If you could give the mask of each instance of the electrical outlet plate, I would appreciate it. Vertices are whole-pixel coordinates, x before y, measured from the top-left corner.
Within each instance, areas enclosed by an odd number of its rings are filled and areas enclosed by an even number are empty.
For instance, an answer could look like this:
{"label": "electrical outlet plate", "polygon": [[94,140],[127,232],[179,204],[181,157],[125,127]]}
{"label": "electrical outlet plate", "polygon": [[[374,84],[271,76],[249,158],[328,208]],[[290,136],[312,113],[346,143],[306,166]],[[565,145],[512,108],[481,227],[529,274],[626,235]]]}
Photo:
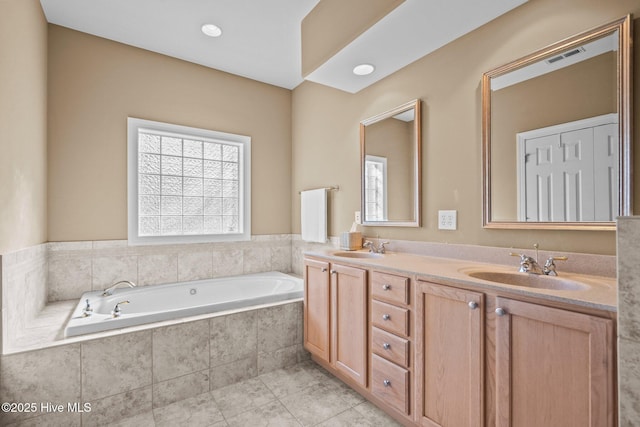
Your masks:
{"label": "electrical outlet plate", "polygon": [[361,218],[361,211],[355,211],[355,220],[356,224],[360,224],[362,223]]}
{"label": "electrical outlet plate", "polygon": [[443,230],[457,230],[457,210],[438,210],[438,229]]}

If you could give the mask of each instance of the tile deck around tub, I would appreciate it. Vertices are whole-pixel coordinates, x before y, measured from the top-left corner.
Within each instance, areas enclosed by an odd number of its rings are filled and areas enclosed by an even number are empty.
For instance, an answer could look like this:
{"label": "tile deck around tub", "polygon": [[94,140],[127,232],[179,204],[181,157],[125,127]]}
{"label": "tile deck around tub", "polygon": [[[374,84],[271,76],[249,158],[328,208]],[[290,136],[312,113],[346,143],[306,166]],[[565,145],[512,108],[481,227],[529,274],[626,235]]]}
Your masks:
{"label": "tile deck around tub", "polygon": [[165,406],[156,408],[148,412],[109,424],[110,426],[127,427],[154,427],[182,425],[192,427],[245,427],[274,426],[283,427],[296,426],[343,427],[352,426],[391,427],[400,425],[375,406],[313,362],[307,361],[288,368],[278,370]]}

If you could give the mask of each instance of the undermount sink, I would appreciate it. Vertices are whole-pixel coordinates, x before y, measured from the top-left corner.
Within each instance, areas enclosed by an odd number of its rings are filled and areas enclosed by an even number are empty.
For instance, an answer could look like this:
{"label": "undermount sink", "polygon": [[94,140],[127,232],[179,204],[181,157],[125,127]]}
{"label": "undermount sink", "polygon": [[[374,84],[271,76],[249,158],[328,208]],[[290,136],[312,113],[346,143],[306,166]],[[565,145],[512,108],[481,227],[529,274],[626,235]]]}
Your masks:
{"label": "undermount sink", "polygon": [[384,255],[381,254],[368,252],[337,252],[333,254],[336,256],[350,258],[380,258]]}
{"label": "undermount sink", "polygon": [[465,272],[468,276],[479,279],[494,282],[510,285],[541,289],[571,291],[581,291],[589,289],[589,285],[572,280],[559,277],[513,272],[477,271]]}

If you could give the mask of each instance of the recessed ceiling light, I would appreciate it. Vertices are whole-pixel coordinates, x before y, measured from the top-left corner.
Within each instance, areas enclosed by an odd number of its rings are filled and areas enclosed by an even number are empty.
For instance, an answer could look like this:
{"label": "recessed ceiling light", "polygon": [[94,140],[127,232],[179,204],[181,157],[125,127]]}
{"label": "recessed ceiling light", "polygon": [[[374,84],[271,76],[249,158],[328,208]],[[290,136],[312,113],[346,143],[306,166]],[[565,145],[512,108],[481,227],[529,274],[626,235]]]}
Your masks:
{"label": "recessed ceiling light", "polygon": [[217,37],[221,36],[222,32],[221,28],[213,24],[204,24],[201,28],[202,32],[206,35],[212,37]]}
{"label": "recessed ceiling light", "polygon": [[354,67],[353,72],[355,74],[361,76],[372,74],[375,69],[374,65],[368,64],[361,64]]}

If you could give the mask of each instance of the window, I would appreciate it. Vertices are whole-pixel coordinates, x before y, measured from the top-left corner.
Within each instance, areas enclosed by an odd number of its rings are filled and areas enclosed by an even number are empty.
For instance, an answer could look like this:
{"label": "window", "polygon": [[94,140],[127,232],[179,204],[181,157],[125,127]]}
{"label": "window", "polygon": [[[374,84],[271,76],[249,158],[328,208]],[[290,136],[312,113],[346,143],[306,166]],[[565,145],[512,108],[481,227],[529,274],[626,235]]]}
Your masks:
{"label": "window", "polygon": [[128,118],[128,232],[130,244],[177,243],[240,240],[250,240],[250,137],[169,124],[138,119]]}
{"label": "window", "polygon": [[378,156],[366,155],[365,162],[365,184],[366,198],[367,202],[365,208],[366,209],[365,216],[366,221],[387,221],[387,158]]}

